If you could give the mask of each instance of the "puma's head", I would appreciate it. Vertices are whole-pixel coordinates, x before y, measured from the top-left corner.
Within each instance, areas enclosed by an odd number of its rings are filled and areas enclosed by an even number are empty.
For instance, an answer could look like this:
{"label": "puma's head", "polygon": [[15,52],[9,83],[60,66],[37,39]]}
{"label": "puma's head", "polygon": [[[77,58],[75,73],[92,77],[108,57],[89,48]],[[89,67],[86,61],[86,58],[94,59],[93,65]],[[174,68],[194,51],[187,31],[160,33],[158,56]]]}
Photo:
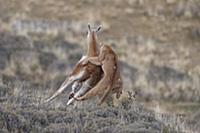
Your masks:
{"label": "puma's head", "polygon": [[100,54],[113,53],[113,52],[112,48],[108,45],[104,44],[100,44]]}

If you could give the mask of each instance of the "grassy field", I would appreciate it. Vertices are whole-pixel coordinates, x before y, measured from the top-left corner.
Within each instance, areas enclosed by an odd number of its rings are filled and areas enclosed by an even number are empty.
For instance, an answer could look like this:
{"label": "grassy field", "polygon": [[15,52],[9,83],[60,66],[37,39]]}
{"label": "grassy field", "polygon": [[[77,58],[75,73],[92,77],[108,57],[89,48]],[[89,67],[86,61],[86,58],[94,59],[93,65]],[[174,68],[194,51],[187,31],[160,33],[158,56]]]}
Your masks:
{"label": "grassy field", "polygon": [[[0,0],[0,126],[2,132],[114,132],[182,132],[195,133],[200,131],[200,124],[198,120],[200,109],[200,12],[200,4],[199,0],[156,0],[152,1],[146,0],[84,0],[80,1],[76,0],[50,0],[46,1],[38,0],[22,0],[18,1],[14,0]],[[86,47],[86,38],[87,22],[95,26],[102,24],[102,30],[98,35],[99,41],[111,45],[119,57],[124,85],[124,91],[122,97],[114,102],[118,106],[112,107],[106,104],[102,107],[97,107],[93,99],[76,105],[66,107],[66,103],[69,89],[62,95],[49,104],[41,104],[41,100],[50,96],[60,85],[69,73],[74,65],[81,57],[85,53]],[[131,94],[135,95],[134,99]]]}

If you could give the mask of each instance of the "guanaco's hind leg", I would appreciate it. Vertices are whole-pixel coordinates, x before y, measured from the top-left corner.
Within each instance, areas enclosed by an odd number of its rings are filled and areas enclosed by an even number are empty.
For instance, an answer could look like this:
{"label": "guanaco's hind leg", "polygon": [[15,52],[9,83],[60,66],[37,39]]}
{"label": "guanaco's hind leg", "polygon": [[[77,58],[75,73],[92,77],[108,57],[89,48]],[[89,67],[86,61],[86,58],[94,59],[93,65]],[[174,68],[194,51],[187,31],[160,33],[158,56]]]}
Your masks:
{"label": "guanaco's hind leg", "polygon": [[64,91],[65,87],[66,88],[73,83],[78,80],[80,80],[84,79],[88,77],[88,73],[85,71],[81,71],[80,73],[74,76],[70,77],[66,79],[58,90],[49,98],[44,101],[44,103],[46,103],[52,100]]}

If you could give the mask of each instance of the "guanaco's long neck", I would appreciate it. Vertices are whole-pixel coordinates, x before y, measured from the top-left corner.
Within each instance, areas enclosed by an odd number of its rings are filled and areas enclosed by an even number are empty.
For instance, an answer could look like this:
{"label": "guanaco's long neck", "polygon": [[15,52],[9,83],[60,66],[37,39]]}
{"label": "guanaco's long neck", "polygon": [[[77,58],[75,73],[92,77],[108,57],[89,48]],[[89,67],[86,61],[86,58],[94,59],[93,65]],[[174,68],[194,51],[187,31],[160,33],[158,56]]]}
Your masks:
{"label": "guanaco's long neck", "polygon": [[87,52],[87,56],[91,57],[96,56],[97,56],[97,38],[96,33],[92,32],[88,34],[87,39],[88,43],[87,41],[88,45]]}

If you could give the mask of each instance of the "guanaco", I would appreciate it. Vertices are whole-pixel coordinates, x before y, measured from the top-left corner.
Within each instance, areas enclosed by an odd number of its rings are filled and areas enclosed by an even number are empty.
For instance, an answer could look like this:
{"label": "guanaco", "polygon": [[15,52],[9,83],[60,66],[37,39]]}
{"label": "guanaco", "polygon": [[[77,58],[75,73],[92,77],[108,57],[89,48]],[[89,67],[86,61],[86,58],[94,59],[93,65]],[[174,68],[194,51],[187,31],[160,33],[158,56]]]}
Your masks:
{"label": "guanaco", "polygon": [[106,45],[102,45],[100,49],[100,53],[98,57],[90,57],[84,60],[83,64],[87,64],[89,62],[97,66],[101,66],[104,73],[104,75],[94,88],[90,89],[87,93],[80,97],[75,97],[76,100],[85,100],[97,95],[98,95],[101,97],[98,103],[98,105],[101,105],[103,103],[110,93],[116,93],[116,97],[119,98],[122,92],[122,80],[120,75],[120,71],[119,69],[117,56],[110,46]]}
{"label": "guanaco", "polygon": [[[64,89],[71,85],[72,85],[72,91],[70,94],[71,95],[76,95],[74,94],[75,88],[76,88],[81,84],[79,83],[86,82],[84,83],[85,85],[81,90],[77,92],[76,96],[79,96],[83,94],[89,89],[93,87],[101,78],[102,73],[103,74],[102,70],[100,66],[93,65],[92,63],[84,64],[83,63],[84,59],[88,58],[89,57],[94,57],[98,55],[97,44],[97,34],[101,28],[101,26],[100,26],[96,29],[91,29],[90,25],[88,23],[88,27],[87,44],[87,51],[86,55],[81,58],[75,66],[74,68],[68,77],[62,84],[58,90],[49,98],[44,102],[48,102],[52,100],[64,91]],[[74,101],[74,99],[73,98],[69,98],[72,99],[67,103],[68,105]],[[73,85],[71,84],[75,84]]]}

